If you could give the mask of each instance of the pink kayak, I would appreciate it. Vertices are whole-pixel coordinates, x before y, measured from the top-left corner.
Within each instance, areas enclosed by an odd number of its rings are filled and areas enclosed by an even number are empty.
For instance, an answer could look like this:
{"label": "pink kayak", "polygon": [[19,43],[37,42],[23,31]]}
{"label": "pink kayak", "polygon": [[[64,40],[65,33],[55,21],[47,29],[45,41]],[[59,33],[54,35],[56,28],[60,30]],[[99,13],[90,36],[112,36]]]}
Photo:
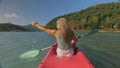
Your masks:
{"label": "pink kayak", "polygon": [[76,51],[75,55],[74,55],[70,57],[58,57],[56,53],[57,45],[58,44],[54,44],[52,48],[48,51],[47,55],[43,58],[42,62],[38,65],[38,68],[94,68],[94,67],[83,53],[82,51],[78,50]]}

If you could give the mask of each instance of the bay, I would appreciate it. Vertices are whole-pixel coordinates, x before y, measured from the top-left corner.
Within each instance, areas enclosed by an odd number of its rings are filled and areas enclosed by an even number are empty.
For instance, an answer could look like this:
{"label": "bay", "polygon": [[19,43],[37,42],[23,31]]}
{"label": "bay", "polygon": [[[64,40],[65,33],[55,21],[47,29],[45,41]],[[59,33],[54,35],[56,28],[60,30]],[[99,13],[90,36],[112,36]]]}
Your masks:
{"label": "bay", "polygon": [[[57,40],[54,37],[44,33],[40,32],[0,32],[0,68],[37,68],[38,65],[45,55],[46,55],[47,51],[41,52],[37,57],[29,59],[21,59],[20,60],[19,55],[27,51],[35,49],[40,49],[51,45]],[[120,33],[116,33],[110,32],[112,33],[108,32],[110,33],[98,33],[79,39],[78,38],[77,47],[83,51],[86,56],[95,67],[96,68],[120,68],[120,64],[119,66],[120,60]],[[76,36],[78,36],[84,33],[76,33],[75,32]]]}

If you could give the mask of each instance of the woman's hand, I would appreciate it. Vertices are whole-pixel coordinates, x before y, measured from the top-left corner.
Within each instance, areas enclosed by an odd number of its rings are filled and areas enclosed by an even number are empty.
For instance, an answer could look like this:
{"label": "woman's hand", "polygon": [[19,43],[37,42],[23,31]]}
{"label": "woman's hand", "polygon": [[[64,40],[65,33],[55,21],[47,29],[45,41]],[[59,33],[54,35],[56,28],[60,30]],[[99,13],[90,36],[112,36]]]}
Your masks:
{"label": "woman's hand", "polygon": [[33,21],[32,24],[32,25],[36,27],[36,26],[38,23]]}

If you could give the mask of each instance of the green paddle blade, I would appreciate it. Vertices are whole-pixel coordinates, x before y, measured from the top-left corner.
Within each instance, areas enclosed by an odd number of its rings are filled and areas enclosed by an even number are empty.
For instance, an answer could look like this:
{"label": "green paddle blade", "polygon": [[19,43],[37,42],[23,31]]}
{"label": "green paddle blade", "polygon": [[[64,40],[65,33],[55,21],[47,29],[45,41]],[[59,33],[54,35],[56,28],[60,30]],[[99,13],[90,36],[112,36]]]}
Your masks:
{"label": "green paddle blade", "polygon": [[32,50],[27,52],[26,52],[20,55],[19,58],[23,59],[32,58],[38,55],[39,54],[39,50]]}
{"label": "green paddle blade", "polygon": [[78,38],[85,37],[83,36],[88,36],[92,34],[94,34],[98,32],[98,29],[93,29],[90,31],[89,32],[77,37]]}
{"label": "green paddle blade", "polygon": [[98,29],[94,29],[92,30],[85,35],[88,36],[92,34],[96,34],[94,33],[98,32]]}

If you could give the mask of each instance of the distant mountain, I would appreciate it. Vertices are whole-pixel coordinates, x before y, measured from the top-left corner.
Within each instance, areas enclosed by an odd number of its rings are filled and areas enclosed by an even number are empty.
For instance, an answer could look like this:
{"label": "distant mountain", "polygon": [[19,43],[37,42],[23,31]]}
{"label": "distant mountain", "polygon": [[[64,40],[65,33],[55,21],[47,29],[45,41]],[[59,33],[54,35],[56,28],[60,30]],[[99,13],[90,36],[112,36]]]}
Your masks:
{"label": "distant mountain", "polygon": [[28,31],[40,31],[38,29],[34,27],[30,24],[29,25],[21,26]]}
{"label": "distant mountain", "polygon": [[59,16],[51,20],[46,26],[46,28],[51,28],[51,29],[55,28],[55,24],[58,18],[64,17],[65,18],[69,21],[68,22],[73,29],[76,30],[74,29],[84,30],[84,29],[86,30],[95,28],[103,30],[112,30],[117,29],[115,30],[120,30],[120,2],[112,2],[114,3],[101,4],[86,8],[86,9],[76,12],[75,12],[61,16]]}
{"label": "distant mountain", "polygon": [[10,23],[0,23],[0,31],[6,31],[15,32],[19,32],[26,31],[24,32],[29,31],[38,31],[36,28],[31,25],[24,25],[26,26],[17,25]]}

